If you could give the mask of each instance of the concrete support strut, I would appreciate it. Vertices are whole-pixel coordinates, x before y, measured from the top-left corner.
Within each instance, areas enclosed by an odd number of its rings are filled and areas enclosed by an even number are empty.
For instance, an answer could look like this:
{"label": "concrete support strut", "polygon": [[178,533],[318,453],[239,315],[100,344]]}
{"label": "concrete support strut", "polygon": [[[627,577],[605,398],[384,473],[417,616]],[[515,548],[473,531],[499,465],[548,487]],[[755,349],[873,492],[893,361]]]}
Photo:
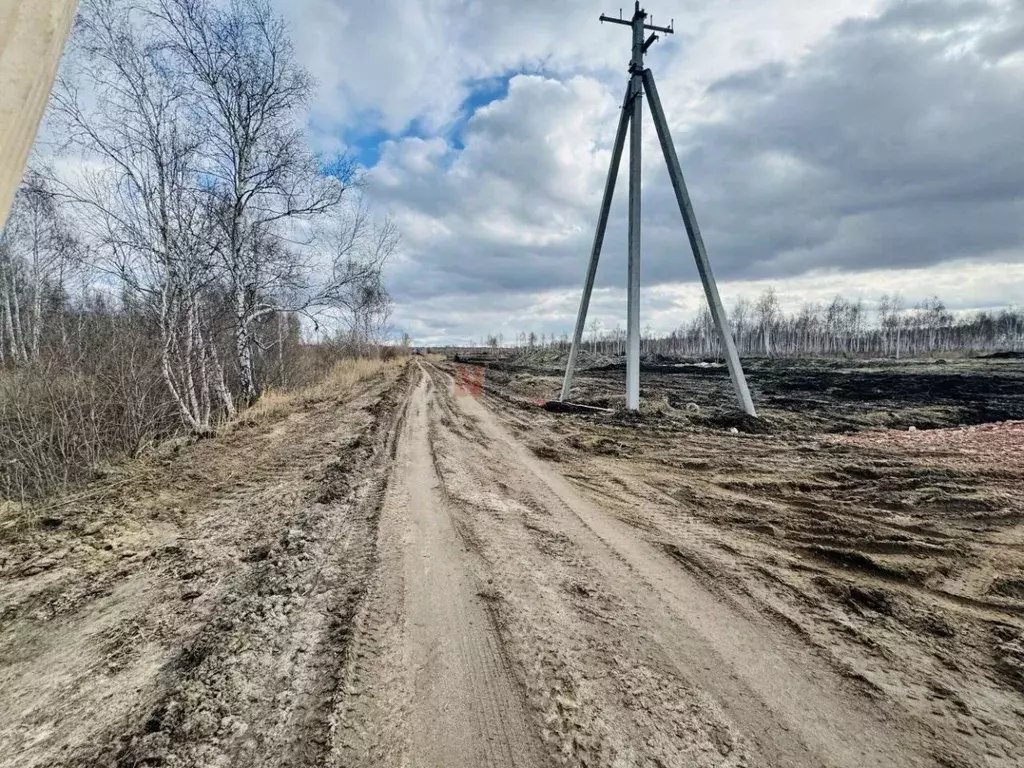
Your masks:
{"label": "concrete support strut", "polygon": [[632,100],[633,84],[631,80],[627,87],[623,102],[612,152],[610,165],[600,209],[582,296],[579,308],[567,366],[564,377],[560,397],[563,402],[568,398],[579,350],[581,343],[596,273],[602,248],[627,131],[632,113]]}
{"label": "concrete support strut", "polygon": [[731,331],[727,315],[721,300],[686,186],[652,73],[649,69],[645,69],[642,75],[650,107],[679,208],[682,215],[706,297],[723,346],[732,383],[742,409],[750,416],[756,416],[755,410]]}

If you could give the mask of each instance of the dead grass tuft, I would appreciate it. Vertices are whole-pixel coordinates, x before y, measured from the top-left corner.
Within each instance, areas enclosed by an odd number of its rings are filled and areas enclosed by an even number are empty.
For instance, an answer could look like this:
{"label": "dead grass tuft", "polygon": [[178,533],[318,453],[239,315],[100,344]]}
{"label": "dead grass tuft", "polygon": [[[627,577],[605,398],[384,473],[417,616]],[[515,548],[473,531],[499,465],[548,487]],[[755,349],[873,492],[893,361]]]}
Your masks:
{"label": "dead grass tuft", "polygon": [[321,380],[299,393],[299,397],[303,403],[321,402],[327,400],[347,398],[358,384],[375,376],[386,369],[398,369],[406,364],[407,359],[397,359],[387,360],[359,358],[361,359],[342,360],[336,363]]}
{"label": "dead grass tuft", "polygon": [[383,371],[400,368],[408,363],[408,358],[398,358],[387,360],[364,358],[353,358],[337,361],[320,380],[309,386],[295,391],[272,389],[265,391],[257,402],[238,416],[235,421],[226,426],[230,428],[240,425],[256,425],[277,419],[297,408],[329,401],[343,401],[349,398],[359,384],[372,378]]}
{"label": "dead grass tuft", "polygon": [[259,400],[254,404],[239,414],[234,421],[225,425],[229,428],[234,425],[257,425],[281,417],[294,407],[299,393],[273,389],[269,389],[264,391]]}
{"label": "dead grass tuft", "polygon": [[675,412],[665,395],[661,395],[654,397],[648,397],[641,400],[640,407],[640,413],[645,416],[664,416]]}

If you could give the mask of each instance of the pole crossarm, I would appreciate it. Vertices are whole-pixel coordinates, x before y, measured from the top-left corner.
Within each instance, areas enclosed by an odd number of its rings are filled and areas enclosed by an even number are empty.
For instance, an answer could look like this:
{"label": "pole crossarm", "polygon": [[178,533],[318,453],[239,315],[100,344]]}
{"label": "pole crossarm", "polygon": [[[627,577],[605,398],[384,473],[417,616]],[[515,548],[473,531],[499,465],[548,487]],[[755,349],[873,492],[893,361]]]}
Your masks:
{"label": "pole crossarm", "polygon": [[[672,27],[665,27],[648,24],[643,24],[643,29],[655,32],[661,32],[665,34],[674,34],[674,22]],[[598,18],[602,22],[608,22],[628,26],[632,26],[634,22],[623,19],[613,17],[603,14]]]}

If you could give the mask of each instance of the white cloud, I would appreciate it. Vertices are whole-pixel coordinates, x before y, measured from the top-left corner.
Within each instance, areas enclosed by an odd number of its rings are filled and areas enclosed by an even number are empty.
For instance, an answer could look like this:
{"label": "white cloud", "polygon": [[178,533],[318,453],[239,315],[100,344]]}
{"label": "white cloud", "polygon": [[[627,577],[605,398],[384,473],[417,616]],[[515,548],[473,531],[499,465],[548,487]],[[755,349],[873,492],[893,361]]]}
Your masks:
{"label": "white cloud", "polygon": [[[629,34],[625,28],[598,23],[601,12],[616,13],[616,4],[584,0],[415,0],[274,0],[291,25],[299,56],[321,83],[314,121],[319,128],[350,128],[350,121],[378,120],[383,128],[395,134],[414,119],[422,119],[430,129],[438,129],[454,119],[472,81],[523,70],[557,73],[588,73],[615,84],[616,100],[629,58]],[[666,24],[674,15],[678,34],[655,45],[651,53],[652,66],[672,73],[671,84],[689,83],[694,92],[729,72],[771,61],[794,61],[840,21],[851,16],[869,15],[881,0],[833,0],[828,3],[807,3],[803,0],[706,0],[682,4],[668,0],[650,8],[658,25]]]}
{"label": "white cloud", "polygon": [[[723,294],[757,293],[771,282],[787,303],[829,299],[837,291],[872,299],[884,290],[901,290],[913,301],[935,292],[959,308],[1007,303],[1019,295],[1024,251],[1024,140],[1019,131],[1019,105],[1024,102],[1024,10],[1013,0],[919,0],[915,2],[766,0],[708,0],[683,5],[650,2],[657,24],[674,16],[678,34],[655,45],[650,58]],[[627,30],[597,23],[598,15],[618,8],[590,2],[443,0],[363,2],[281,0],[280,7],[292,22],[299,54],[322,82],[311,126],[320,146],[339,147],[343,137],[382,129],[396,136],[415,123],[421,136],[385,141],[369,189],[376,206],[393,214],[404,233],[403,257],[391,267],[397,324],[422,342],[528,329],[558,333],[571,328],[626,74]],[[644,322],[664,331],[700,307],[700,289],[649,119],[644,130]],[[623,315],[625,173],[623,168],[595,295],[594,314],[611,328]],[[539,74],[512,77],[507,96],[482,107],[463,124],[461,110],[474,82],[525,70]]]}

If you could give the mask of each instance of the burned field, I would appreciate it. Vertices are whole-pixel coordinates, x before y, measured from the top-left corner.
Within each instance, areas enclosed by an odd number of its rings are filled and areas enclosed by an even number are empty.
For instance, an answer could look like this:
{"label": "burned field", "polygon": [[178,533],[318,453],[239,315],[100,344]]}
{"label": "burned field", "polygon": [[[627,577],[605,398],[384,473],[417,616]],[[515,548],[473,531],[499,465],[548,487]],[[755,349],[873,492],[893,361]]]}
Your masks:
{"label": "burned field", "polygon": [[[761,422],[740,431],[787,433],[844,433],[876,428],[936,428],[1024,419],[1024,358],[988,358],[956,360],[787,360],[745,359],[744,367]],[[696,405],[699,410],[686,413],[686,424],[711,428],[732,425],[736,419],[735,399],[725,365],[719,362],[674,361],[663,358],[642,364],[641,393],[645,411],[667,413]],[[485,366],[490,387],[500,389],[511,383],[507,393],[536,400],[557,396],[564,362],[555,359],[532,365],[526,357],[512,361],[495,361],[484,358],[462,358],[466,364]],[[612,362],[584,369],[574,379],[572,402],[616,409],[624,407],[624,362]]]}
{"label": "burned field", "polygon": [[578,372],[573,401],[617,409],[609,414],[547,414],[536,403],[558,393],[558,368],[478,361],[486,364],[486,396],[507,405],[523,441],[649,541],[663,547],[677,563],[722,597],[784,624],[875,701],[924,725],[935,737],[940,764],[1017,766],[1024,757],[1024,444],[1024,368],[1024,362],[1015,358],[948,361],[747,361],[746,368],[761,418],[756,423],[737,416],[725,366],[661,361],[646,366],[641,374],[642,410],[639,416],[621,412],[624,366],[610,365]]}

